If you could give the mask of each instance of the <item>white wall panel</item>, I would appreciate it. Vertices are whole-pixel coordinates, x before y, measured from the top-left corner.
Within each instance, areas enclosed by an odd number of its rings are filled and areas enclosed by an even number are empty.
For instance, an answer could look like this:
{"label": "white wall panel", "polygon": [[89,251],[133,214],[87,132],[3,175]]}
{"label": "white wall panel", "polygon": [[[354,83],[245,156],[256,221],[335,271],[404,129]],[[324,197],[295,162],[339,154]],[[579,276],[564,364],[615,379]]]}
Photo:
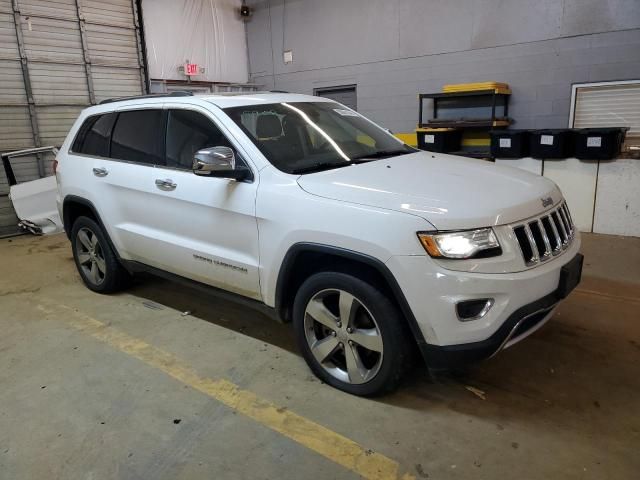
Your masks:
{"label": "white wall panel", "polygon": [[505,166],[509,166],[522,169],[538,175],[542,175],[542,169],[543,161],[529,157],[513,159],[496,159],[494,163]]}
{"label": "white wall panel", "polygon": [[597,233],[623,235],[640,236],[640,159],[617,159],[613,161],[601,161],[599,169],[593,231]]}
{"label": "white wall panel", "polygon": [[592,232],[595,191],[598,165],[596,161],[582,161],[574,158],[559,160],[544,160],[544,176],[555,182],[560,188],[568,204],[574,222],[580,231]]}
{"label": "white wall panel", "polygon": [[[238,10],[242,4],[242,0],[143,0],[142,3],[150,78],[166,80],[185,80],[186,76],[177,69],[187,60],[205,68],[204,74],[194,76],[195,80],[214,82],[247,83],[248,78],[245,24],[239,17]],[[339,27],[331,30],[332,35],[339,34]],[[385,30],[377,27],[378,36]],[[306,17],[305,23],[312,22],[312,18]],[[292,9],[296,7],[296,2],[291,2]],[[371,42],[374,37],[365,40]]]}

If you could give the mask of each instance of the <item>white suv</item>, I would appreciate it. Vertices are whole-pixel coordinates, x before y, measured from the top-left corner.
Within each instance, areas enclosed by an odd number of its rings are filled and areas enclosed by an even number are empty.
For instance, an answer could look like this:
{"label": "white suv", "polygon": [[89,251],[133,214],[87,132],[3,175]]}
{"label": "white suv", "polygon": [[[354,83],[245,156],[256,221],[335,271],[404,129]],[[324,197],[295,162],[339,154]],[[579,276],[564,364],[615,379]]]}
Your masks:
{"label": "white suv", "polygon": [[293,323],[300,349],[313,372],[328,384],[356,395],[371,395],[395,388],[411,353],[418,348],[430,368],[445,368],[489,357],[539,328],[552,314],[554,307],[579,283],[582,265],[579,236],[558,187],[543,177],[482,161],[415,150],[355,111],[327,99],[295,94],[258,93],[233,96],[195,96],[176,94],[109,101],[82,111],[57,156],[58,205],[81,278],[89,289],[107,294],[123,287],[135,272],[148,271],[208,287],[267,311],[280,320]]}

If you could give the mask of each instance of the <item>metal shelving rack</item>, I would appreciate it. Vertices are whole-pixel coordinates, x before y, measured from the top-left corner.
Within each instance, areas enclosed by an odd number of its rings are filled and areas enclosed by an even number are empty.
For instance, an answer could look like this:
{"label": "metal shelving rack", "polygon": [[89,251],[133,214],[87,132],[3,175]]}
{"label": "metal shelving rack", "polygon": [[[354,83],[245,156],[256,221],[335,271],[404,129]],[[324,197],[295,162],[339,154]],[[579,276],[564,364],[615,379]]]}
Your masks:
{"label": "metal shelving rack", "polygon": [[[509,100],[511,93],[508,88],[483,89],[440,93],[419,94],[419,111],[418,126],[416,130],[417,135],[428,133],[442,132],[444,130],[458,130],[462,135],[488,137],[489,130],[509,127],[512,122],[508,115]],[[457,108],[484,109],[491,115],[484,117],[461,116],[457,118],[442,118],[442,111],[446,109],[450,111]],[[484,147],[473,150],[461,150],[452,153],[481,158],[487,158],[489,154],[489,147]],[[428,120],[424,121],[425,109],[425,100],[433,100],[432,117]]]}
{"label": "metal shelving rack", "polygon": [[[510,93],[502,93],[496,89],[480,90],[462,92],[419,94],[419,111],[418,128],[445,128],[449,127],[466,128],[506,127],[510,125],[511,121],[508,117],[508,108]],[[438,113],[440,100],[445,99],[459,98],[462,99],[470,97],[482,97],[485,96],[489,99],[486,106],[491,108],[491,114],[489,118],[469,119],[464,118],[447,120],[438,119]],[[425,99],[433,99],[433,118],[427,122],[423,122],[424,104]],[[496,117],[496,107],[504,106],[504,116],[500,117]],[[498,105],[498,98],[504,99],[504,105]]]}

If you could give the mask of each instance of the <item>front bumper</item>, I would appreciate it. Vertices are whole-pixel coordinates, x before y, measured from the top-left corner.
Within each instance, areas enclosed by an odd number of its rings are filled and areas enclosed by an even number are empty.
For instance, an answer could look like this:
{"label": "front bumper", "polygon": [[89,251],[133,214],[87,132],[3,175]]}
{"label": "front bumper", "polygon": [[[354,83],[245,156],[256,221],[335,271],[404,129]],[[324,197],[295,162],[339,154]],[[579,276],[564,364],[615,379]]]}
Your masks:
{"label": "front bumper", "polygon": [[[424,339],[419,339],[419,346],[429,366],[436,368],[444,368],[485,359],[493,355],[498,351],[517,342],[534,331],[550,318],[555,307],[567,293],[559,287],[562,268],[579,256],[580,241],[578,236],[571,246],[560,256],[538,267],[521,272],[501,274],[484,274],[446,270],[425,256],[392,257],[387,264],[398,281],[412,311]],[[455,305],[461,301],[476,298],[495,298],[494,305],[486,316],[478,320],[460,321],[455,312]]]}
{"label": "front bumper", "polygon": [[553,314],[555,308],[561,299],[556,292],[552,293],[536,301],[522,307],[512,314],[493,335],[486,339],[481,341],[463,344],[442,346],[427,344],[420,345],[421,352],[430,368],[449,368],[479,361],[492,357],[504,348],[508,347],[532,333],[544,324]]}

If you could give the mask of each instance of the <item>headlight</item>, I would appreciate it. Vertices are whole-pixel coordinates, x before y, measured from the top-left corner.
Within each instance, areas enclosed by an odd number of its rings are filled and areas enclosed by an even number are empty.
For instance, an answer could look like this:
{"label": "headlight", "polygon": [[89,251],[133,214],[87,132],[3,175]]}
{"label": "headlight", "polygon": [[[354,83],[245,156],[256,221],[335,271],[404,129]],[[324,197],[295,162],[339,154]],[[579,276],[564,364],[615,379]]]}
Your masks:
{"label": "headlight", "polygon": [[423,246],[430,256],[438,258],[442,258],[463,259],[496,256],[502,253],[499,243],[492,228],[483,228],[474,230],[454,232],[436,233],[425,233],[419,232],[418,236]]}

